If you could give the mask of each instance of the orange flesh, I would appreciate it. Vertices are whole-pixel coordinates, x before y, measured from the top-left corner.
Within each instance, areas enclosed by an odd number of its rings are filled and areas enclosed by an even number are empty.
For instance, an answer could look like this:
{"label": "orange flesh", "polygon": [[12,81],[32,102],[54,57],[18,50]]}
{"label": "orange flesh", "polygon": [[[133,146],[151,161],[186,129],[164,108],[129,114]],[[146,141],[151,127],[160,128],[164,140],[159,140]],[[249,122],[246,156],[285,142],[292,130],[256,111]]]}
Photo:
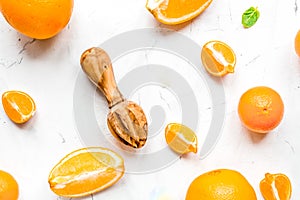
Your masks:
{"label": "orange flesh", "polygon": [[114,184],[123,176],[124,172],[124,166],[123,159],[116,154],[110,150],[104,148],[96,147],[85,149],[77,150],[68,155],[59,162],[52,170],[49,176],[49,182],[51,190],[55,193],[61,196],[70,197],[79,197],[89,195],[107,188]]}
{"label": "orange flesh", "polygon": [[208,41],[203,47],[201,53],[201,57],[202,63],[207,71],[211,74],[217,76],[222,76],[227,74],[228,73],[233,73],[235,68],[236,60],[235,54],[232,49],[228,45],[223,42],[219,41]]}
{"label": "orange flesh", "polygon": [[166,17],[171,18],[178,18],[185,15],[192,13],[196,11],[204,5],[207,1],[207,0],[173,0],[169,1],[167,8],[164,11],[164,7],[162,5],[162,12]]}
{"label": "orange flesh", "polygon": [[180,154],[184,154],[189,152],[193,152],[196,153],[197,151],[197,137],[193,131],[189,128],[183,125],[175,123],[172,123],[168,124],[165,130],[165,136],[167,144],[169,145],[171,149]]}
{"label": "orange flesh", "polygon": [[16,123],[24,123],[26,122],[34,115],[36,108],[35,104],[32,98],[27,94],[23,92],[19,91],[6,91],[2,96],[2,104],[5,111],[7,115],[10,119]]}
{"label": "orange flesh", "polygon": [[223,71],[225,67],[219,62],[217,60],[213,55],[213,54],[212,50],[206,47],[205,47],[204,51],[202,55],[202,58],[206,59],[205,60],[205,65],[209,66],[211,71],[215,73],[218,73]]}
{"label": "orange flesh", "polygon": [[291,193],[292,189],[291,184],[289,179],[286,175],[282,174],[272,174],[268,173],[264,176],[266,177],[260,182],[260,190],[265,200],[289,200],[291,197]]}
{"label": "orange flesh", "polygon": [[209,6],[212,1],[213,0],[160,0],[162,1],[156,0],[147,0],[147,4],[146,5],[147,9],[151,12],[156,19],[162,23],[171,25],[174,24],[179,24],[190,20],[194,18],[200,14]]}

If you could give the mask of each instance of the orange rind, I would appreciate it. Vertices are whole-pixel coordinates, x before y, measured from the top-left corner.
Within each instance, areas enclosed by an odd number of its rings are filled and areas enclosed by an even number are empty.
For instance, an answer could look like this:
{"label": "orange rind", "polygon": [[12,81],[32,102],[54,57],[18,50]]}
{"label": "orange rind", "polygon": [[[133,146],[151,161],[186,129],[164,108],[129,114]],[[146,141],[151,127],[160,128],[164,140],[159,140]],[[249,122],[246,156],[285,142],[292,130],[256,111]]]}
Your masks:
{"label": "orange rind", "polygon": [[13,176],[8,173],[4,171],[0,170],[0,199],[3,200],[17,200],[19,195],[19,189],[18,184],[14,178]]}
{"label": "orange rind", "polygon": [[259,87],[254,87],[246,91],[240,98],[238,106],[238,113],[241,121],[244,126],[248,129],[254,132],[264,134],[269,132],[277,127],[280,123],[283,117],[284,111],[284,105],[280,95],[276,91],[271,88],[264,86],[257,86]]}
{"label": "orange rind", "polygon": [[72,0],[13,0],[0,0],[0,10],[8,23],[15,29],[21,33],[29,37],[37,39],[47,39],[52,37],[58,34],[68,23],[70,19],[72,13],[74,1]]}
{"label": "orange rind", "polygon": [[226,169],[217,169],[203,174],[194,179],[190,185],[187,192],[185,200],[257,200],[255,192],[253,188],[244,176],[240,173],[234,170]]}

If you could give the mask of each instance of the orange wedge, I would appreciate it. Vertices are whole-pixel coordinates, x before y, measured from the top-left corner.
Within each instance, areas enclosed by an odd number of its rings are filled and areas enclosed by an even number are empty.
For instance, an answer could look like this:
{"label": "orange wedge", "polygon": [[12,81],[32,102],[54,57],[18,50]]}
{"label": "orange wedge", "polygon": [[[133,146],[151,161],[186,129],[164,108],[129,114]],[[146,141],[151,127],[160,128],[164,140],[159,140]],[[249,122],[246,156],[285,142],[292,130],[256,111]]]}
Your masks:
{"label": "orange wedge", "polygon": [[36,110],[36,108],[34,100],[27,94],[23,92],[19,91],[8,91],[2,94],[2,104],[5,111],[8,117],[14,122],[19,124],[27,122],[34,114]]}
{"label": "orange wedge", "polygon": [[146,7],[157,20],[162,23],[165,24],[173,25],[182,23],[190,20],[194,18],[200,14],[209,6],[212,1],[213,0],[147,0]]}
{"label": "orange wedge", "polygon": [[208,41],[203,47],[201,53],[201,57],[202,63],[207,71],[212,75],[215,76],[223,76],[229,73],[233,73],[236,63],[236,57],[234,51],[231,49],[232,48],[223,42],[219,41]]}
{"label": "orange wedge", "polygon": [[55,193],[60,196],[67,197],[80,197],[92,194],[98,192],[107,188],[113,185],[123,176],[124,172],[124,162],[122,158],[116,153],[111,150],[105,148],[97,147],[90,147],[77,150],[69,154],[60,161],[52,170],[49,175],[48,180],[51,190]]}
{"label": "orange wedge", "polygon": [[265,177],[260,183],[260,190],[265,200],[290,200],[291,196],[292,188],[291,183],[289,179],[286,175],[282,174],[273,174],[267,173],[266,172]]}
{"label": "orange wedge", "polygon": [[177,153],[182,154],[192,152],[196,153],[197,151],[197,137],[195,133],[188,127],[181,124],[175,123],[169,123],[165,129],[165,138],[167,143],[171,149]]}

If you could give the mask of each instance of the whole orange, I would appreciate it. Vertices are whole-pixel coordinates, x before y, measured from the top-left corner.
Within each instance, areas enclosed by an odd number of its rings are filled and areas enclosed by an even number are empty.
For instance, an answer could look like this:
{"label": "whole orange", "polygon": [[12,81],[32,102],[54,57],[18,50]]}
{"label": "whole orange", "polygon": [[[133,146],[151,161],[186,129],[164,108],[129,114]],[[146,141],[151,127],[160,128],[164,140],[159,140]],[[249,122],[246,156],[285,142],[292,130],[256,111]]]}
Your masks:
{"label": "whole orange", "polygon": [[240,119],[245,127],[252,131],[259,133],[266,133],[272,130],[279,125],[283,117],[284,111],[284,105],[280,95],[274,90],[268,87],[263,86],[259,86],[250,89],[243,94],[240,99],[238,107],[238,112]]}
{"label": "whole orange", "polygon": [[17,200],[18,198],[19,192],[18,185],[15,179],[8,173],[1,170],[0,171],[0,199],[3,200]]}
{"label": "whole orange", "polygon": [[255,192],[253,188],[243,175],[238,172],[234,170],[226,169],[219,169],[217,170],[211,171],[203,174],[199,176],[195,179],[193,181],[190,185],[187,192],[186,196],[186,200],[257,200]]}
{"label": "whole orange", "polygon": [[295,47],[295,50],[298,56],[300,57],[300,30],[299,30],[296,35],[294,43]]}
{"label": "whole orange", "polygon": [[50,38],[56,35],[66,26],[70,19],[72,13],[73,7],[73,0],[0,0],[0,10],[8,23],[14,28],[21,33],[27,36],[38,39],[45,39]]}

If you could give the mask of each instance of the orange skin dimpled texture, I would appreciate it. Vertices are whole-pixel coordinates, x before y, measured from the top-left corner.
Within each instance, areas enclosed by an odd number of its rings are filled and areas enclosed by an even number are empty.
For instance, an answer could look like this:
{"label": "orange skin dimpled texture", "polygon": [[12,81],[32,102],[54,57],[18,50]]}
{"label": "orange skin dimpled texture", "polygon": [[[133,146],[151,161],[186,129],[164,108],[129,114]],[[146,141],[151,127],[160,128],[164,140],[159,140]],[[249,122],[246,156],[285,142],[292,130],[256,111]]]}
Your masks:
{"label": "orange skin dimpled texture", "polygon": [[279,94],[274,90],[268,87],[262,86],[258,86],[260,87],[255,87],[250,89],[243,94],[240,99],[238,107],[238,113],[241,121],[245,127],[254,132],[259,133],[266,133],[272,130],[278,126],[281,121],[283,117],[284,111],[284,105],[282,100]]}
{"label": "orange skin dimpled texture", "polygon": [[0,0],[0,10],[8,23],[14,28],[21,33],[29,37],[37,39],[47,39],[52,37],[59,33],[68,23],[72,14],[73,6],[74,3],[73,0]]}

